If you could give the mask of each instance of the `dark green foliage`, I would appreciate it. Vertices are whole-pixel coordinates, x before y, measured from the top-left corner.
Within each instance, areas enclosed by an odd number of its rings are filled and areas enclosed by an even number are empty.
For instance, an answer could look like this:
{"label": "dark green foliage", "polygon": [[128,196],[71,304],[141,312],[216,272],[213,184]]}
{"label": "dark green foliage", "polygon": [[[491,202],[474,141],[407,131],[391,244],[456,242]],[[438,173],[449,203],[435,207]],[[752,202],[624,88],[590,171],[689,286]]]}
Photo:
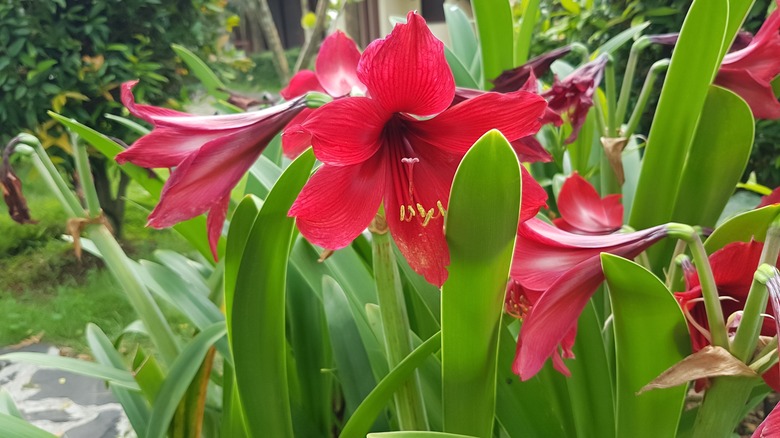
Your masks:
{"label": "dark green foliage", "polygon": [[102,116],[106,113],[120,113],[118,87],[124,80],[141,79],[136,93],[140,100],[158,104],[185,96],[182,86],[182,75],[177,73],[178,65],[170,44],[175,42],[198,50],[202,54],[213,53],[217,38],[222,29],[220,1],[214,0],[106,0],[102,1],[70,0],[37,1],[33,0],[10,0],[0,3],[0,127],[0,140],[6,140],[23,129],[31,130],[47,119],[46,110],[53,109],[104,132],[111,132]]}

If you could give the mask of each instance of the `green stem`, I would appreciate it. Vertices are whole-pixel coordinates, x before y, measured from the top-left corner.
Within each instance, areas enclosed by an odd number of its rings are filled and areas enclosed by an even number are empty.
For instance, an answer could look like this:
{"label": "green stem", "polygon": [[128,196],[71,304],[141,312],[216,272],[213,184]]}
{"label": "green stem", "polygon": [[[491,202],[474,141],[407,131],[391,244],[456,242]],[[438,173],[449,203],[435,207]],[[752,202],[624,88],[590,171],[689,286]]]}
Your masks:
{"label": "green stem", "polygon": [[716,285],[707,254],[698,233],[690,226],[681,224],[671,223],[666,225],[669,236],[685,240],[690,248],[693,260],[698,274],[710,332],[712,345],[729,349],[729,343],[722,310]]}
{"label": "green stem", "polygon": [[616,125],[616,86],[614,62],[612,57],[608,55],[608,60],[605,69],[605,81],[607,110],[607,137],[616,137],[618,133],[618,128]]}
{"label": "green stem", "polygon": [[90,217],[96,217],[100,215],[101,209],[99,199],[95,188],[90,166],[86,147],[75,138],[73,138],[72,145],[74,149],[75,161],[80,184],[86,201],[88,211]]}
{"label": "green stem", "polygon": [[776,334],[756,356],[756,359],[749,366],[760,375],[764,373],[778,362],[777,352],[778,344],[778,337]]}
{"label": "green stem", "polygon": [[[389,234],[385,232],[372,232],[373,266],[378,298],[383,325],[388,364],[391,369],[395,367],[412,352],[411,332],[398,269],[392,247],[392,242]],[[419,378],[416,374],[400,387],[394,397],[400,430],[429,430],[422,400],[422,394],[419,383]],[[384,218],[380,218],[377,222],[384,222]]]}
{"label": "green stem", "polygon": [[659,74],[667,69],[670,63],[670,59],[663,59],[656,62],[651,66],[637,101],[637,103],[629,120],[623,137],[629,138],[635,131],[647,105],[649,98],[653,91],[656,79]]}
{"label": "green stem", "polygon": [[756,347],[763,322],[762,314],[766,308],[769,297],[766,285],[767,280],[774,275],[774,267],[780,253],[780,215],[778,215],[769,226],[758,267],[744,306],[742,318],[732,343],[732,354],[743,362],[749,361]]}
{"label": "green stem", "polygon": [[678,240],[675,247],[671,260],[667,274],[665,284],[668,290],[672,290],[677,274],[678,261],[678,257],[683,254],[687,246],[686,240]]}
{"label": "green stem", "polygon": [[741,418],[742,410],[757,382],[756,378],[722,376],[712,379],[712,385],[707,391],[696,418],[693,429],[692,438],[709,438],[730,437],[734,428],[739,422]]}
{"label": "green stem", "polygon": [[618,123],[622,124],[626,115],[628,103],[633,86],[633,82],[638,61],[639,54],[644,45],[640,46],[637,40],[632,46],[629,54],[618,100],[615,119]]}
{"label": "green stem", "polygon": [[61,203],[69,217],[79,217],[83,214],[84,210],[78,199],[73,193],[59,172],[51,161],[42,145],[36,137],[27,134],[23,134],[18,137],[22,143],[27,145],[34,149],[36,155],[33,159],[33,163],[52,191]]}
{"label": "green stem", "polygon": [[[100,252],[107,266],[118,282],[125,291],[128,299],[142,320],[165,363],[171,365],[179,354],[179,348],[171,329],[151,295],[136,272],[131,262],[104,224],[91,224],[86,227],[86,232]],[[61,193],[58,197],[61,201],[66,212],[70,218],[81,218],[85,213],[77,198],[67,187],[63,178],[56,169],[40,143],[36,140],[25,139],[24,143],[34,148],[37,153],[34,158],[34,163],[55,193]],[[99,213],[99,204],[96,209]]]}

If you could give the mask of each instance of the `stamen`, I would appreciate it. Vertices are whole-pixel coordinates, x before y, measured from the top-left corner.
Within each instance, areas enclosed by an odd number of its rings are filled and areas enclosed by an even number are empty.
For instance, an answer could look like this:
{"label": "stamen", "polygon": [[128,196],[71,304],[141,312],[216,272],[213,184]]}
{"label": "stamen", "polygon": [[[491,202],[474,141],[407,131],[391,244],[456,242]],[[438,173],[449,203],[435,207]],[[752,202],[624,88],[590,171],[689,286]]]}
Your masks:
{"label": "stamen", "polygon": [[416,214],[415,210],[410,206],[406,206],[408,210],[408,217],[410,221]]}
{"label": "stamen", "polygon": [[424,227],[426,227],[433,216],[434,211],[431,207],[425,215],[422,225]]}
{"label": "stamen", "polygon": [[424,207],[419,203],[417,203],[416,206],[421,217],[425,217],[426,215],[426,211]]}
{"label": "stamen", "polygon": [[400,209],[400,220],[402,223],[405,219],[405,206],[401,206]]}
{"label": "stamen", "polygon": [[442,202],[439,199],[437,202],[437,206],[442,216],[444,216],[446,215],[446,211],[443,206]]}

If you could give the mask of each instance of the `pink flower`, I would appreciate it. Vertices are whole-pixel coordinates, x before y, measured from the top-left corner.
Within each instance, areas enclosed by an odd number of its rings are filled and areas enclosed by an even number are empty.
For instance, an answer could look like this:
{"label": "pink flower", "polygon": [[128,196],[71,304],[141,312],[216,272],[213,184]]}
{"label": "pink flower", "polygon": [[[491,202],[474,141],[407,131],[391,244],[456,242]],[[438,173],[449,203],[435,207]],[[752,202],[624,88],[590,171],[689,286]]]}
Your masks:
{"label": "pink flower", "polygon": [[766,20],[752,41],[744,48],[726,55],[716,76],[715,83],[736,93],[748,103],[756,118],[767,119],[780,119],[780,103],[776,97],[771,85],[771,81],[780,74],[780,9],[776,9]]}
{"label": "pink flower", "polygon": [[780,203],[780,187],[776,187],[771,193],[767,195],[762,197],[760,203],[756,207],[756,209],[775,204]]}
{"label": "pink flower", "polygon": [[762,422],[754,432],[751,437],[754,438],[780,438],[780,405],[776,405],[766,418]]}
{"label": "pink flower", "polygon": [[[280,91],[282,97],[288,100],[301,96],[311,91],[326,93],[335,99],[349,94],[354,88],[365,93],[365,87],[357,77],[357,66],[360,59],[360,53],[354,41],[341,31],[337,31],[324,39],[316,60],[315,71],[307,70],[301,70],[291,79],[289,85]],[[282,137],[282,145],[285,155],[293,159],[311,145],[311,138],[306,132],[295,128],[305,121],[313,110],[306,108],[290,122],[290,127]]]}
{"label": "pink flower", "polygon": [[[433,36],[420,16],[410,11],[406,24],[397,24],[390,35],[369,45],[361,57],[357,70],[359,80],[366,86],[369,97],[347,97],[333,101],[316,110],[301,126],[311,137],[315,155],[323,164],[306,185],[288,213],[296,217],[299,230],[312,243],[331,249],[339,249],[347,245],[367,227],[383,203],[387,223],[396,243],[412,267],[433,284],[440,285],[446,280],[449,256],[442,226],[444,209],[447,204],[452,178],[461,158],[477,139],[490,129],[497,128],[510,140],[530,135],[540,128],[539,118],[547,105],[540,97],[524,92],[509,94],[488,93],[450,107],[455,91],[453,76],[445,60],[443,44]],[[528,174],[524,172],[522,217],[531,218],[546,201],[545,192]]]}
{"label": "pink flower", "polygon": [[561,81],[556,79],[550,89],[541,95],[547,99],[550,109],[562,116],[566,115],[572,127],[572,132],[564,143],[570,143],[575,140],[584,122],[588,112],[593,105],[593,96],[600,83],[608,59],[606,55],[601,55],[594,60],[581,66]]}
{"label": "pink flower", "polygon": [[[637,256],[651,245],[667,235],[667,231],[664,225],[632,233],[595,236],[568,233],[537,219],[531,219],[520,225],[510,276],[530,305],[521,328],[513,370],[523,380],[529,379],[540,370],[548,358],[552,357],[554,367],[561,373],[570,375],[562,359],[574,357],[572,348],[576,334],[577,320],[588,301],[604,279],[599,255],[604,252],[631,259]],[[522,298],[511,298],[516,302]]]}
{"label": "pink flower", "polygon": [[302,100],[291,101],[259,111],[228,115],[198,116],[158,107],[136,104],[131,90],[137,81],[122,84],[122,102],[132,114],[154,125],[153,131],[139,139],[129,148],[115,157],[118,163],[130,162],[146,168],[175,168],[163,188],[159,203],[148,217],[148,226],[164,228],[208,212],[208,237],[212,252],[216,259],[216,248],[225,218],[231,191],[273,138],[297,114],[305,107]]}
{"label": "pink flower", "polygon": [[573,233],[584,234],[609,234],[619,230],[623,223],[623,207],[620,201],[621,195],[608,195],[602,199],[590,183],[575,172],[566,181],[561,188],[557,201],[560,218],[554,220],[555,225],[559,228]]}

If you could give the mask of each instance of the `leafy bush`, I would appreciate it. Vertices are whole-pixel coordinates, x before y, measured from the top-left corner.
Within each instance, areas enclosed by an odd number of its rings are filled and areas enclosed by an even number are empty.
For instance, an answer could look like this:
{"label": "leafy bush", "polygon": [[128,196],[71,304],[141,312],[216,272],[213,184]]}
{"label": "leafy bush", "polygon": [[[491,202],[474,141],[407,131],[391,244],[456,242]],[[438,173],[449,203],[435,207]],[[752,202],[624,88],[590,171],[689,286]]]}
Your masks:
{"label": "leafy bush", "polygon": [[137,90],[138,97],[145,101],[160,104],[172,97],[184,96],[182,74],[170,45],[175,42],[193,48],[206,55],[216,52],[215,44],[222,30],[223,2],[216,0],[108,0],[97,2],[81,0],[29,1],[25,0],[8,0],[0,4],[0,62],[0,141],[24,129],[34,129],[46,119],[46,110],[53,109],[99,129],[106,129],[103,113],[119,113],[118,86],[124,81],[137,78],[142,81]]}

